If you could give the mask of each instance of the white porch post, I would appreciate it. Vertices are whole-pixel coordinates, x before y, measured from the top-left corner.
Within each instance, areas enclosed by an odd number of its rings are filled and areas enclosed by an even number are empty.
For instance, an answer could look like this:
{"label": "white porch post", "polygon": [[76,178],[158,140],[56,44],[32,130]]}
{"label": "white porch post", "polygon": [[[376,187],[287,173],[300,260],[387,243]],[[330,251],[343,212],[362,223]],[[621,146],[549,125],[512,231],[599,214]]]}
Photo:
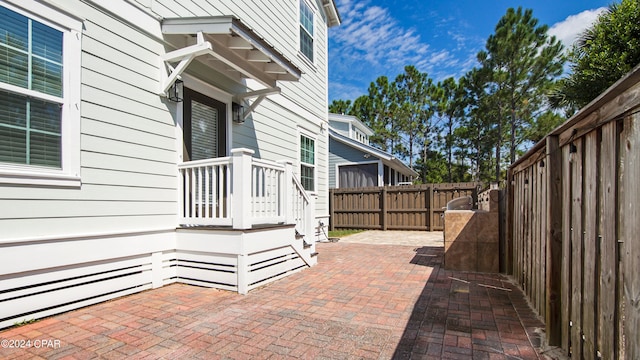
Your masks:
{"label": "white porch post", "polygon": [[306,207],[304,216],[305,216],[305,227],[306,235],[313,246],[316,240],[315,227],[316,221],[315,217],[316,201],[316,195],[309,195],[309,202]]}
{"label": "white porch post", "polygon": [[294,200],[293,171],[293,162],[286,160],[284,160],[279,162],[284,165],[284,171],[282,193],[283,199],[282,198],[283,210],[286,224],[295,224],[296,220],[295,219],[294,208],[293,204]]}
{"label": "white porch post", "polygon": [[255,151],[245,148],[231,149],[232,165],[232,225],[233,229],[250,229],[252,226],[251,207],[252,165],[252,156]]}

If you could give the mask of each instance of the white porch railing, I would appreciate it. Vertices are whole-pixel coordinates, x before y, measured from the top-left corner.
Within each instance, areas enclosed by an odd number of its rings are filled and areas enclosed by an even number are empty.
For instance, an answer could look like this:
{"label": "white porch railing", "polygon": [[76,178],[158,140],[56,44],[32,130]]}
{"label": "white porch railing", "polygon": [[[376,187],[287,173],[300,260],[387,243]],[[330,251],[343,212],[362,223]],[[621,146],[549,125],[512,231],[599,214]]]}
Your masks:
{"label": "white porch railing", "polygon": [[178,165],[180,176],[180,190],[179,221],[182,226],[231,226],[235,229],[249,229],[255,225],[268,224],[295,224],[299,234],[313,234],[315,205],[293,173],[293,166],[291,162],[274,162],[252,158],[254,151],[247,149],[234,149],[231,156],[227,157],[186,162]]}

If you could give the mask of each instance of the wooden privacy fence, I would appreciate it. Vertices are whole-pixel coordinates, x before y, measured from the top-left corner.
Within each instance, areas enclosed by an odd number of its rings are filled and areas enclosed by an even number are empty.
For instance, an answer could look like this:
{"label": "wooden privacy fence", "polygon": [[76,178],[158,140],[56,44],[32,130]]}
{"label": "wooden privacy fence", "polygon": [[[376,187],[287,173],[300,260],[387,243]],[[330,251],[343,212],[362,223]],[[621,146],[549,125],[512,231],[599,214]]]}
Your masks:
{"label": "wooden privacy fence", "polygon": [[330,189],[330,229],[413,230],[440,231],[444,229],[442,215],[448,201],[458,197],[467,196],[472,196],[475,204],[477,200],[477,191],[479,183],[468,183],[430,184],[396,186]]}
{"label": "wooden privacy fence", "polygon": [[640,66],[539,143],[509,169],[507,255],[506,264],[538,313],[545,319],[549,344],[561,346],[565,353],[576,359],[640,359],[640,239]]}

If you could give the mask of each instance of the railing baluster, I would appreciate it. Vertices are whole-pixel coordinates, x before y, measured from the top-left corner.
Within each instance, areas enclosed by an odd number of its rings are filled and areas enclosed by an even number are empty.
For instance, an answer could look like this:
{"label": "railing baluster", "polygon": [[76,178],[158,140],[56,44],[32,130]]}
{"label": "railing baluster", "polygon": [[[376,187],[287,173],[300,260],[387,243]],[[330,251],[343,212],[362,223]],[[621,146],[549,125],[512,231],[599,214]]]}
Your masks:
{"label": "railing baluster", "polygon": [[210,192],[210,172],[213,168],[211,166],[207,166],[206,168],[205,166],[205,208],[204,215],[205,213],[205,218],[209,218],[211,217],[210,210],[210,201],[211,197]]}
{"label": "railing baluster", "polygon": [[191,184],[190,189],[190,205],[191,211],[189,215],[190,219],[195,217],[196,209],[196,200],[195,196],[196,186],[196,180],[194,174],[194,169],[190,169]]}
{"label": "railing baluster", "polygon": [[202,205],[203,199],[203,192],[202,187],[203,189],[202,176],[202,167],[197,167],[197,174],[196,178],[197,186],[197,212],[196,214],[197,218],[202,218],[203,212],[202,213],[203,207],[203,203]]}
{"label": "railing baluster", "polygon": [[220,165],[213,165],[211,168],[211,217],[221,217],[218,209],[220,202],[218,198],[218,178],[218,169],[220,169]]}
{"label": "railing baluster", "polygon": [[226,190],[226,197],[225,201],[227,205],[224,210],[224,216],[220,217],[230,217],[233,212],[232,206],[233,202],[231,196],[231,171],[233,168],[229,165],[225,165],[224,168],[225,175],[224,180],[220,182],[221,189],[220,193],[225,193],[225,188],[222,183],[227,183]]}

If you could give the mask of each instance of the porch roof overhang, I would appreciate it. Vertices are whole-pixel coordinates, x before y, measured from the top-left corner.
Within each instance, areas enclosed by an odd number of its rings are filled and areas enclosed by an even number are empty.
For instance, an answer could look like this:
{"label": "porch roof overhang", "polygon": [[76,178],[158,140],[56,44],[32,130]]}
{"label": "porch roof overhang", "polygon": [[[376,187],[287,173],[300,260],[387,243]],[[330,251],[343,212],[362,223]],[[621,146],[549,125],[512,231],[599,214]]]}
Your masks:
{"label": "porch roof overhang", "polygon": [[[170,74],[162,83],[162,93],[166,93],[179,76],[196,57],[207,55],[220,62],[226,66],[228,71],[237,72],[243,77],[255,80],[274,92],[278,92],[277,81],[298,81],[301,77],[302,71],[257,33],[237,18],[233,16],[213,16],[211,17],[196,17],[166,18],[162,20],[162,32],[166,35],[183,35],[187,37],[190,44],[184,47],[165,54],[162,58],[169,68]],[[240,99],[257,96],[253,94],[237,94]]]}
{"label": "porch roof overhang", "polygon": [[331,128],[329,128],[329,137],[334,140],[361,151],[364,153],[379,159],[386,165],[402,174],[409,176],[416,177],[419,175],[417,172],[392,155],[383,151],[344,136],[340,134]]}

